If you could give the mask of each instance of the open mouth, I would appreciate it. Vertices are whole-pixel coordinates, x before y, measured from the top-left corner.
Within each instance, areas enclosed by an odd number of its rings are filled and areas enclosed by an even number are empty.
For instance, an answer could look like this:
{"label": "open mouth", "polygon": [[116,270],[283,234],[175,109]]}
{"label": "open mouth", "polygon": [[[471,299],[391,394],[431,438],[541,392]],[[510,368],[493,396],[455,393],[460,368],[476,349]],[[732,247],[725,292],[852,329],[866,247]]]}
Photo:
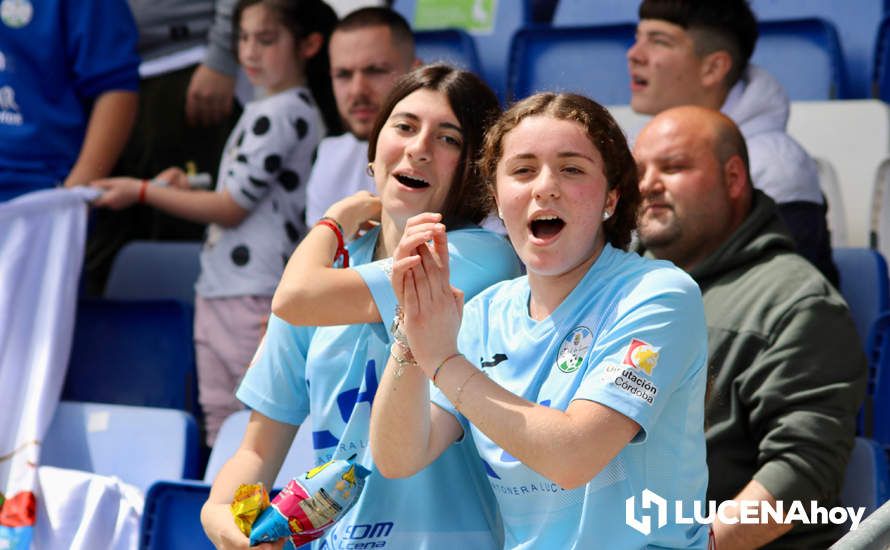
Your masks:
{"label": "open mouth", "polygon": [[536,238],[545,240],[554,237],[561,232],[565,225],[565,222],[556,216],[545,216],[531,221],[529,225],[532,235]]}
{"label": "open mouth", "polygon": [[430,186],[429,182],[419,178],[408,176],[403,174],[399,174],[394,176],[396,180],[400,182],[404,186],[414,189],[421,189],[426,188]]}
{"label": "open mouth", "polygon": [[631,83],[633,87],[640,88],[644,87],[649,83],[646,79],[639,76],[633,75],[631,78]]}

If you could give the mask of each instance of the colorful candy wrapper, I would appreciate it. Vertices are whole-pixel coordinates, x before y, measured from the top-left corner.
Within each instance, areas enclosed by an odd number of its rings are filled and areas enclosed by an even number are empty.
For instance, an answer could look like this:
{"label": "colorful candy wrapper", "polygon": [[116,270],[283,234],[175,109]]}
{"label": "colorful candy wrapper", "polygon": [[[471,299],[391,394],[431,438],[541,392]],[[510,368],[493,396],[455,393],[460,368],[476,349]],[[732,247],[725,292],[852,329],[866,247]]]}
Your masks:
{"label": "colorful candy wrapper", "polygon": [[258,483],[249,485],[242,485],[237,489],[231,505],[231,511],[237,526],[245,536],[250,536],[252,526],[257,517],[270,505],[269,497],[263,483]]}
{"label": "colorful candy wrapper", "polygon": [[332,460],[290,481],[284,489],[273,499],[270,507],[263,511],[254,523],[250,535],[251,546],[289,536],[291,544],[297,547],[322,536],[327,528],[344,516],[357,500],[364,486],[365,479],[371,472],[353,461],[354,456],[347,460]]}

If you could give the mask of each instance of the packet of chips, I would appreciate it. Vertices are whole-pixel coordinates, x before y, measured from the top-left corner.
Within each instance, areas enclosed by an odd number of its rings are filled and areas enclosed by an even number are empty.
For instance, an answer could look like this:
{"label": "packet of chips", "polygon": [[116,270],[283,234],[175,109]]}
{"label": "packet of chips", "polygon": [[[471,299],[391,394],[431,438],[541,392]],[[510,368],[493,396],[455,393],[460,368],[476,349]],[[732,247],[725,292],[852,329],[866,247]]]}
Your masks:
{"label": "packet of chips", "polygon": [[358,499],[370,471],[354,462],[355,455],[346,460],[333,460],[315,468],[296,478],[291,479],[284,489],[272,500],[271,505],[260,513],[249,532],[251,546],[288,537],[292,544],[297,547],[322,536],[325,530],[345,515]]}
{"label": "packet of chips", "polygon": [[270,502],[268,494],[262,482],[248,485],[244,484],[239,486],[236,492],[230,507],[236,524],[243,534],[250,537],[252,525],[261,512],[270,506]]}

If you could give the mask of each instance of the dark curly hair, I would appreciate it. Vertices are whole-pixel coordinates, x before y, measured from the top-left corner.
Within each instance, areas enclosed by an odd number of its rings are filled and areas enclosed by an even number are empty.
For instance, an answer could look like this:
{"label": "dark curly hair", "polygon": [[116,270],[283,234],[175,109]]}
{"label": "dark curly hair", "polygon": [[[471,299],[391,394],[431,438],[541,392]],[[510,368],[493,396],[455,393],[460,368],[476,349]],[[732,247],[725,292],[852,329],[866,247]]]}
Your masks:
{"label": "dark curly hair", "polygon": [[378,115],[373,129],[369,137],[368,158],[371,163],[375,161],[377,141],[381,130],[398,102],[417,90],[423,89],[440,92],[445,95],[461,129],[463,144],[453,181],[441,211],[444,223],[449,226],[457,226],[469,223],[478,224],[492,211],[493,200],[478,172],[478,159],[485,132],[501,111],[496,95],[476,74],[444,64],[434,64],[421,67],[403,76],[394,85]]}
{"label": "dark curly hair", "polygon": [[480,170],[491,191],[495,189],[497,166],[503,154],[503,141],[506,135],[528,117],[540,115],[547,116],[560,120],[574,121],[584,127],[591,142],[599,152],[604,162],[604,173],[610,190],[617,189],[619,197],[614,214],[602,224],[605,238],[613,246],[626,250],[631,240],[631,233],[636,227],[636,217],[640,200],[636,164],[628,147],[624,133],[607,110],[595,101],[578,94],[545,92],[533,95],[515,104],[507,110],[489,130],[485,138],[480,166]]}

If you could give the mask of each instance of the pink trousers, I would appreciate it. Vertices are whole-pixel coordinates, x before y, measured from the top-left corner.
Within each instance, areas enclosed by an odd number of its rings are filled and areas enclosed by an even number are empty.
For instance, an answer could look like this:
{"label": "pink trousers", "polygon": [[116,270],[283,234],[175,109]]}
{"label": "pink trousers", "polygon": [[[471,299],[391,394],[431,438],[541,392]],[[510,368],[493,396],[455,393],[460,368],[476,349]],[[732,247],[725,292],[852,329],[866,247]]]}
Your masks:
{"label": "pink trousers", "polygon": [[271,297],[243,296],[220,298],[203,298],[196,295],[195,304],[194,334],[198,380],[199,400],[204,416],[207,444],[212,446],[222,423],[228,415],[244,408],[235,397],[235,392],[249,365],[264,332],[271,310]]}

